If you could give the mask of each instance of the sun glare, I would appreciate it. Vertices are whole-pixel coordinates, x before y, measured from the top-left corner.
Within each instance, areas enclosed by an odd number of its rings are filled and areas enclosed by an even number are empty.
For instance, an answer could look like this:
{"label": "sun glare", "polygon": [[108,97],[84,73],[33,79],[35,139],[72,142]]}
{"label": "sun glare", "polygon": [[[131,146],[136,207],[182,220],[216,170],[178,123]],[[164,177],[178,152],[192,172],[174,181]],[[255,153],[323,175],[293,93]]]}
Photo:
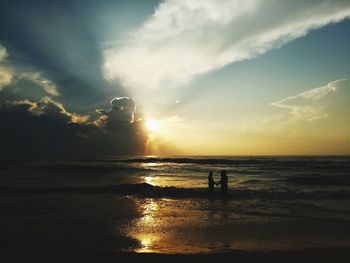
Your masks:
{"label": "sun glare", "polygon": [[145,122],[146,128],[152,133],[156,133],[160,131],[161,126],[159,121],[152,119],[147,119]]}

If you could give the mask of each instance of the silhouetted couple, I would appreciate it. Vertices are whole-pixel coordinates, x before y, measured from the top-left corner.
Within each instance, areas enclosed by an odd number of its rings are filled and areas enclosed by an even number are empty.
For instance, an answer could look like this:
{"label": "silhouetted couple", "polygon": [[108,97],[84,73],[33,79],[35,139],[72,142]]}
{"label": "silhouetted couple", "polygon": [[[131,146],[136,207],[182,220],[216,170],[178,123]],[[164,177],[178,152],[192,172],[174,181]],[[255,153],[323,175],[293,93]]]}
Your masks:
{"label": "silhouetted couple", "polygon": [[211,196],[214,193],[215,189],[214,185],[220,185],[221,194],[223,195],[227,195],[228,191],[228,179],[226,170],[222,170],[220,174],[220,181],[216,183],[215,182],[213,178],[213,172],[210,172],[208,176],[208,192]]}

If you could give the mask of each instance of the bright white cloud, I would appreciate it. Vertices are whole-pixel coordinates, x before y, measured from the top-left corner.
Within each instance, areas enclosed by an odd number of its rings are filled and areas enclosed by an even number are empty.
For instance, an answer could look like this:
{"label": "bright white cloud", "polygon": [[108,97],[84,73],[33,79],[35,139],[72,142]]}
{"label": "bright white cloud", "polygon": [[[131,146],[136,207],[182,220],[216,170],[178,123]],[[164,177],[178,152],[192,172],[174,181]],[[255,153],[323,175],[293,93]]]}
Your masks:
{"label": "bright white cloud", "polygon": [[296,95],[285,98],[277,102],[271,103],[270,105],[282,108],[288,109],[291,115],[304,119],[311,121],[317,120],[328,116],[328,113],[324,112],[325,103],[324,100],[326,98],[343,86],[347,81],[344,79],[340,79],[329,83],[325,86],[320,87],[309,90]]}
{"label": "bright white cloud", "polygon": [[281,1],[271,0],[223,0],[219,1],[209,0],[165,0],[158,6],[153,15],[144,22],[137,31],[132,33],[126,43],[116,48],[105,50],[104,55],[105,60],[103,70],[107,80],[119,79],[126,87],[141,88],[151,88],[177,86],[188,83],[196,76],[225,66],[232,63],[255,57],[299,37],[306,35],[310,30],[322,27],[330,23],[338,22],[350,16],[350,1],[336,0]]}

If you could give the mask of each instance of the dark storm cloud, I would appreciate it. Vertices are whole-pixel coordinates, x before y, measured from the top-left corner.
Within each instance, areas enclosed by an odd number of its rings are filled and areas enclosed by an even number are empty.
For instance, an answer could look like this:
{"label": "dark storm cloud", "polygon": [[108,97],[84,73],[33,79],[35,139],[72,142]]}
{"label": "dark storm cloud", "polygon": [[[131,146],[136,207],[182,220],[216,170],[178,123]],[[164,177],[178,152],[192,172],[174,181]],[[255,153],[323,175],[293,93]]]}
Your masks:
{"label": "dark storm cloud", "polygon": [[128,122],[133,123],[134,121],[134,115],[136,111],[136,104],[132,98],[128,97],[119,97],[112,99],[110,102],[111,107],[110,109],[106,111],[101,109],[97,109],[96,111],[103,115],[108,117],[108,121],[107,125],[110,127],[114,127],[115,125],[119,125],[120,122]]}
{"label": "dark storm cloud", "polygon": [[[116,8],[126,1],[102,1],[66,0],[58,1],[34,0],[30,1],[18,0],[2,0],[0,7],[0,158],[39,158],[99,156],[127,154],[143,154],[145,139],[139,122],[133,121],[136,108],[135,102],[130,97],[120,97],[128,94],[117,82],[111,83],[106,82],[101,72],[102,58],[102,45],[109,40],[100,22],[105,20],[100,11]],[[102,114],[96,113],[95,108],[105,108]],[[108,107],[106,101],[117,96]],[[116,16],[113,11],[110,17]]]}
{"label": "dark storm cloud", "polygon": [[28,100],[14,101],[3,104],[0,108],[0,143],[1,147],[0,158],[20,158],[24,159],[33,158],[55,158],[107,156],[125,154],[142,154],[145,141],[138,122],[132,123],[113,119],[113,110],[103,115],[96,119],[91,120],[89,116],[75,114],[66,110],[64,106],[48,97],[42,99],[35,102]]}

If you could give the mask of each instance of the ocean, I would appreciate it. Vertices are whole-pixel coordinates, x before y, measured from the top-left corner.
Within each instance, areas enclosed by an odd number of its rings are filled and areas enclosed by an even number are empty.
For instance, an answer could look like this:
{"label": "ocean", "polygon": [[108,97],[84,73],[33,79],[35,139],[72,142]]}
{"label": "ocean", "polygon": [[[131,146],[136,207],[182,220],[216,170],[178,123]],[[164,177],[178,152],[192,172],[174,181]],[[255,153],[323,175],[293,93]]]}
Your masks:
{"label": "ocean", "polygon": [[[252,157],[236,156],[220,156],[142,157],[135,156],[99,159],[52,161],[16,161],[4,160],[0,162],[0,208],[2,212],[0,217],[1,243],[13,246],[59,247],[73,249],[88,249],[179,254],[184,253],[212,253],[237,250],[254,251],[290,250],[350,247],[350,157],[344,156],[300,157],[256,156]],[[227,170],[229,191],[227,196],[223,197],[218,187],[213,195],[207,195],[208,173],[213,171],[215,182],[220,180],[219,172]]]}

